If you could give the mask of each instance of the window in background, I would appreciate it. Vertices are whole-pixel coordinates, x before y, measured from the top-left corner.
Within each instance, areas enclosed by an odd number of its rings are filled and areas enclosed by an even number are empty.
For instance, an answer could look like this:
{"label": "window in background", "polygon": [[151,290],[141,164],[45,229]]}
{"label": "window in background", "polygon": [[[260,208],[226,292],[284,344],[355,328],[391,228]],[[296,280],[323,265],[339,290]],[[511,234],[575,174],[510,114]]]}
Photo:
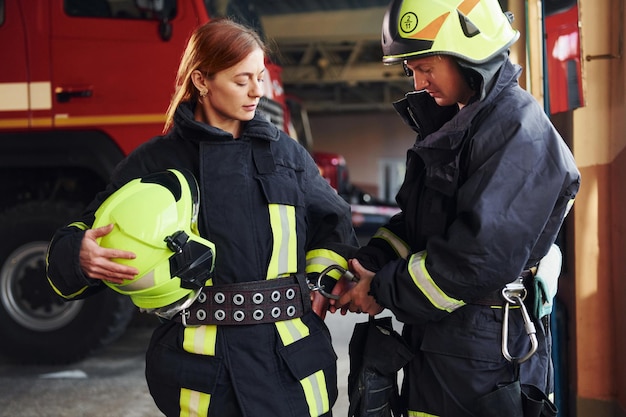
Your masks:
{"label": "window in background", "polygon": [[166,18],[170,20],[176,16],[176,0],[65,0],[64,5],[65,12],[70,16],[79,17],[107,18],[122,19],[159,20]]}
{"label": "window in background", "polygon": [[378,197],[383,201],[389,203],[395,203],[395,197],[403,181],[405,173],[405,160],[401,158],[384,158],[379,161],[379,177],[378,182],[379,186]]}

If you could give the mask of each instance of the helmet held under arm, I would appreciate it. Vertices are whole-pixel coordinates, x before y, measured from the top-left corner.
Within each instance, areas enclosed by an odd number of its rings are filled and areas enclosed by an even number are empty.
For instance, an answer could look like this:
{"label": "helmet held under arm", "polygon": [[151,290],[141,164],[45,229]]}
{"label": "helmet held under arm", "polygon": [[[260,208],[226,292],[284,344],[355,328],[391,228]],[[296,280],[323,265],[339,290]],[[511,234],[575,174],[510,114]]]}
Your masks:
{"label": "helmet held under arm", "polygon": [[519,38],[519,32],[511,27],[512,14],[503,12],[497,0],[393,0],[389,6],[383,20],[382,35],[383,64],[396,64],[411,59],[430,55],[445,54],[454,56],[472,63],[480,64],[505,50]]}
{"label": "helmet held under arm", "polygon": [[125,280],[121,285],[105,281],[108,286],[117,292],[130,296],[134,304],[145,311],[169,318],[192,303],[212,274],[215,258],[215,247],[213,243],[199,236],[197,218],[199,207],[199,189],[194,176],[188,171],[172,169],[145,176],[130,181],[108,197],[96,211],[93,228],[114,224],[113,231],[97,240],[102,247],[133,251],[136,259],[115,259],[116,262],[137,268],[140,272],[133,280]]}

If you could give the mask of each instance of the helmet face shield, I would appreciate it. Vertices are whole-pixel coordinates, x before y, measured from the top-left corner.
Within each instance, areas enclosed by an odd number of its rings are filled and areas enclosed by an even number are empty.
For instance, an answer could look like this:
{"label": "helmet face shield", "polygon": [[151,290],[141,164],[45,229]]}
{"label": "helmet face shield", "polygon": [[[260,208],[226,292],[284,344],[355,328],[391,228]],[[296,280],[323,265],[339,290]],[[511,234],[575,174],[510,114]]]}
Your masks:
{"label": "helmet face shield", "polygon": [[398,64],[409,59],[438,54],[452,55],[473,63],[482,63],[506,49],[519,38],[519,32],[511,27],[510,21],[511,15],[503,13],[497,0],[394,0],[390,5],[383,20],[382,35],[383,64]]}
{"label": "helmet face shield", "polygon": [[138,307],[149,310],[159,309],[195,297],[209,278],[214,266],[215,254],[214,244],[200,237],[197,230],[198,198],[198,186],[192,174],[186,171],[170,170],[132,180],[109,196],[96,211],[93,228],[114,224],[113,231],[99,239],[99,244],[104,247],[130,251],[135,253],[136,259],[115,259],[116,262],[137,268],[140,273],[133,279],[118,285],[105,280],[106,285],[118,292],[129,296]]}

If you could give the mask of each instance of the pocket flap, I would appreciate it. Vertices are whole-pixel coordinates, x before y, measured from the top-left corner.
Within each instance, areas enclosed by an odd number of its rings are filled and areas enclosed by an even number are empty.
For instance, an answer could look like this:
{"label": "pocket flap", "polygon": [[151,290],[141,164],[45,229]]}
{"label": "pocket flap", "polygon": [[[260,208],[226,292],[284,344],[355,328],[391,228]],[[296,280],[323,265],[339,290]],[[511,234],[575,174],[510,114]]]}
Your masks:
{"label": "pocket flap", "polygon": [[327,369],[335,366],[337,357],[330,342],[326,336],[322,331],[317,331],[303,338],[280,349],[280,355],[293,375],[299,380],[303,379],[322,369]]}
{"label": "pocket flap", "polygon": [[293,206],[303,206],[303,194],[300,190],[300,185],[296,173],[292,170],[282,169],[272,173],[255,176],[258,182],[267,202],[271,204],[279,204]]}

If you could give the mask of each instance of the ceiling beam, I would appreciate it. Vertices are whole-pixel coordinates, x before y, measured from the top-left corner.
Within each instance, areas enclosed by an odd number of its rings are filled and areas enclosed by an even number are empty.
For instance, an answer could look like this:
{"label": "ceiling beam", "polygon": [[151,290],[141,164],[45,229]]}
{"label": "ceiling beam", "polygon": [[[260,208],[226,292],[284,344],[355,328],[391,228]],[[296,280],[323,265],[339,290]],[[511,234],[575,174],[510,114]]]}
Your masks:
{"label": "ceiling beam", "polygon": [[266,36],[280,46],[292,43],[306,43],[328,41],[355,41],[372,40],[380,42],[382,22],[386,7],[322,12],[312,12],[291,14],[269,15],[262,16],[261,20]]}
{"label": "ceiling beam", "polygon": [[326,84],[341,83],[354,84],[362,82],[403,81],[409,81],[404,73],[403,69],[398,66],[386,66],[381,63],[360,63],[357,65],[329,65],[325,67],[321,67],[318,65],[305,65],[283,66],[282,79],[285,84]]}
{"label": "ceiling beam", "polygon": [[309,112],[334,112],[375,110],[379,111],[392,110],[391,102],[403,97],[406,92],[412,90],[412,80],[406,77],[401,66],[386,66],[382,64],[382,51],[380,43],[380,32],[386,7],[374,7],[362,9],[323,11],[262,16],[262,24],[270,45],[277,45],[277,62],[283,67],[282,78],[286,91],[303,102]]}

